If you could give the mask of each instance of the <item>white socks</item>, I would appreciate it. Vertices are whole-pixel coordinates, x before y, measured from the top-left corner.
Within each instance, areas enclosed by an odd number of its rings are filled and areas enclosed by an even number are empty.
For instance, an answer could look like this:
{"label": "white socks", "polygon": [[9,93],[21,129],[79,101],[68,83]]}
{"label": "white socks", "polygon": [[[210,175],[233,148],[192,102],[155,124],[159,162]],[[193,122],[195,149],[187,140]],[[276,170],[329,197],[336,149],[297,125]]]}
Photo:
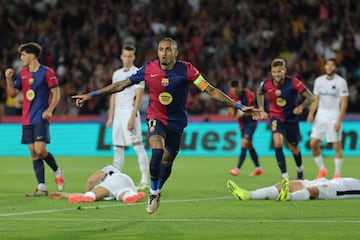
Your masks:
{"label": "white socks", "polygon": [[304,190],[301,190],[290,193],[290,199],[291,201],[304,200],[308,200],[310,196],[310,194],[308,190],[306,189],[302,189]]}
{"label": "white socks", "polygon": [[95,202],[96,199],[96,197],[95,193],[94,193],[90,191],[89,191],[85,193],[84,196],[93,198]]}
{"label": "white socks", "polygon": [[275,186],[270,186],[272,187],[261,188],[254,191],[250,191],[250,199],[259,200],[268,199],[272,199],[276,198],[279,194],[279,192]]}
{"label": "white socks", "polygon": [[323,160],[323,159],[322,155],[320,155],[315,157],[314,156],[314,160],[316,164],[317,165],[319,170],[324,169],[325,167]]}
{"label": "white socks", "polygon": [[125,157],[124,154],[124,148],[120,147],[118,147],[114,146],[113,148],[114,150],[113,165],[119,169],[121,172],[124,166]]}
{"label": "white socks", "polygon": [[42,191],[46,191],[47,190],[46,187],[45,183],[40,183],[39,182],[38,187],[37,189]]}
{"label": "white socks", "polygon": [[340,174],[341,174],[342,166],[343,163],[343,159],[341,158],[336,158],[334,159],[335,169],[335,173]]}
{"label": "white socks", "polygon": [[142,144],[140,145],[135,145],[134,148],[138,156],[138,160],[139,168],[141,172],[141,183],[148,183],[148,177],[149,167],[148,158],[147,154],[143,145]]}

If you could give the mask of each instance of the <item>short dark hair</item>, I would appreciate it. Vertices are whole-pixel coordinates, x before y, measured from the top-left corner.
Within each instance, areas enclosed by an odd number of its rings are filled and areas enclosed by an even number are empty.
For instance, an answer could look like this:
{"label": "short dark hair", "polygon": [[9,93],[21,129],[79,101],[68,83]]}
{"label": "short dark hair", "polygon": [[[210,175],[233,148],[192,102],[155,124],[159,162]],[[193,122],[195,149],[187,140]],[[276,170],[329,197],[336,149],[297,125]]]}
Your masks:
{"label": "short dark hair", "polygon": [[241,85],[240,81],[236,80],[233,80],[232,82],[231,80],[230,87],[236,88],[240,86]]}
{"label": "short dark hair", "polygon": [[18,51],[19,53],[24,52],[31,54],[33,54],[37,57],[35,58],[39,58],[42,52],[42,48],[38,43],[34,42],[28,42],[30,43],[21,44],[18,49]]}
{"label": "short dark hair", "polygon": [[271,67],[279,67],[277,66],[285,67],[286,65],[285,60],[278,58],[279,59],[274,59],[271,64]]}
{"label": "short dark hair", "polygon": [[136,50],[136,49],[134,45],[130,44],[126,44],[124,45],[123,45],[122,49],[125,50],[129,51],[133,51],[135,54]]}
{"label": "short dark hair", "polygon": [[326,59],[325,63],[329,62],[327,61],[331,61],[336,65],[334,66],[338,67],[338,64],[336,59],[334,58],[330,58]]}

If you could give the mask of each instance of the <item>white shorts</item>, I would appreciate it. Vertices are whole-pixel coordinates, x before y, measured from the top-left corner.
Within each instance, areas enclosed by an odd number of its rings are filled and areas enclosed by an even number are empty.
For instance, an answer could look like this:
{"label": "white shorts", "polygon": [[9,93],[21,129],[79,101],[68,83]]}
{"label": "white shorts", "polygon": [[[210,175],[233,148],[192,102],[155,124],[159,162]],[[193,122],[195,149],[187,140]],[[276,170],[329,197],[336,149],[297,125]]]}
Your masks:
{"label": "white shorts", "polygon": [[129,146],[133,144],[131,143],[142,141],[141,121],[139,113],[135,119],[134,127],[130,132],[127,127],[129,118],[114,118],[113,122],[112,133],[112,141],[113,145],[124,146]]}
{"label": "white shorts", "polygon": [[128,176],[124,174],[119,172],[120,173],[114,173],[110,176],[109,176],[102,182],[97,186],[101,186],[105,188],[110,192],[110,196],[108,197],[113,197],[118,200],[119,195],[120,195],[126,192],[130,192],[137,193],[137,190],[135,185],[132,179]]}
{"label": "white shorts", "polygon": [[320,140],[322,141],[326,136],[326,139],[328,143],[339,142],[342,140],[342,129],[341,127],[339,131],[335,131],[334,128],[335,123],[333,122],[323,122],[315,121],[311,134],[311,138],[315,138]]}
{"label": "white shorts", "polygon": [[341,178],[337,179],[333,179],[328,181],[320,182],[319,182],[315,184],[319,189],[319,199],[333,199],[354,198],[360,198],[360,182],[358,179],[350,178]]}

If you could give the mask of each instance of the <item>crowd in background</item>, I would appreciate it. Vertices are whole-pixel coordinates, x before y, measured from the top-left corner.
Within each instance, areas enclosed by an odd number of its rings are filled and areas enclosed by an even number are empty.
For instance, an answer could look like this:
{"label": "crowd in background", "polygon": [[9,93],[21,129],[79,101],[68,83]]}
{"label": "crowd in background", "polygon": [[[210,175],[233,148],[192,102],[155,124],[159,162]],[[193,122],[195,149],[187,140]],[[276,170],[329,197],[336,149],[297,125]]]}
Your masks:
{"label": "crowd in background", "polygon": [[[85,93],[109,84],[114,70],[120,67],[119,55],[123,44],[130,43],[136,46],[136,65],[141,66],[146,62],[157,58],[157,43],[159,39],[170,36],[178,42],[180,53],[178,59],[192,62],[202,73],[211,84],[227,92],[231,80],[242,80],[244,87],[255,90],[261,81],[269,77],[270,62],[277,57],[283,58],[287,61],[288,74],[299,77],[311,90],[314,79],[323,72],[323,61],[328,58],[336,58],[339,64],[338,71],[348,82],[350,92],[348,112],[360,112],[358,92],[360,91],[360,0],[354,0],[225,0],[175,0],[171,1],[151,0],[89,0],[85,1],[71,0],[2,0],[0,7],[0,31],[2,35],[0,39],[0,72],[1,105],[4,109],[5,115],[17,115],[21,108],[21,97],[14,99],[6,98],[4,72],[7,67],[12,67],[19,71],[22,67],[17,50],[19,44],[31,41],[39,42],[43,47],[43,53],[40,62],[51,67],[56,71],[61,89],[62,98],[56,110],[55,115],[106,114],[108,107],[108,96],[97,98],[81,108],[76,108],[70,97],[76,93]],[[222,114],[225,108],[199,92],[192,85],[188,100],[188,113],[193,114]],[[142,110],[146,107],[147,96],[145,95]]]}

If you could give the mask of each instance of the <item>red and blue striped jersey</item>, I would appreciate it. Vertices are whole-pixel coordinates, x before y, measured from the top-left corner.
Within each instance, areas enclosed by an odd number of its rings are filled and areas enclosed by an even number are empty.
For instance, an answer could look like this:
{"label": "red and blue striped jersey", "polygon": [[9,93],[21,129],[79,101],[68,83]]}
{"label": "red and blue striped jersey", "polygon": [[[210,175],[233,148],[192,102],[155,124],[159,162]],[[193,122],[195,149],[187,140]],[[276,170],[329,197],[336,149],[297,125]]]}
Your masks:
{"label": "red and blue striped jersey", "polygon": [[[228,96],[235,101],[247,106],[255,106],[255,99],[256,101],[255,95],[250,89],[246,88],[244,88],[241,93],[242,94],[236,95],[233,93],[228,93]],[[256,122],[258,122],[251,117],[253,116],[243,116],[238,118],[239,126],[240,124],[240,129],[242,129],[248,124]]]}
{"label": "red and blue striped jersey", "polygon": [[54,71],[50,68],[43,65],[40,65],[39,69],[35,72],[31,72],[26,68],[22,69],[17,76],[13,87],[23,92],[22,93],[23,95],[22,118],[22,125],[26,125],[35,124],[43,121],[42,117],[42,113],[48,108],[50,99],[49,100],[51,89],[58,86],[58,81]]}
{"label": "red and blue striped jersey", "polygon": [[296,122],[300,120],[297,115],[293,114],[293,109],[297,106],[298,102],[298,95],[305,91],[306,87],[300,80],[295,77],[291,76],[285,76],[285,79],[283,85],[274,85],[272,78],[264,81],[260,84],[260,90],[265,95],[265,99],[269,101],[269,116],[272,120],[274,118],[284,122]]}
{"label": "red and blue striped jersey", "polygon": [[183,61],[176,61],[173,69],[169,70],[163,70],[161,69],[159,60],[154,60],[141,67],[136,74],[130,76],[130,80],[135,84],[139,83],[139,82],[144,80],[149,90],[149,105],[147,109],[147,118],[152,119],[157,119],[170,129],[177,132],[182,132],[187,125],[187,117],[186,106],[185,106],[189,88],[189,84],[194,82],[200,74],[199,72],[191,63]]}

